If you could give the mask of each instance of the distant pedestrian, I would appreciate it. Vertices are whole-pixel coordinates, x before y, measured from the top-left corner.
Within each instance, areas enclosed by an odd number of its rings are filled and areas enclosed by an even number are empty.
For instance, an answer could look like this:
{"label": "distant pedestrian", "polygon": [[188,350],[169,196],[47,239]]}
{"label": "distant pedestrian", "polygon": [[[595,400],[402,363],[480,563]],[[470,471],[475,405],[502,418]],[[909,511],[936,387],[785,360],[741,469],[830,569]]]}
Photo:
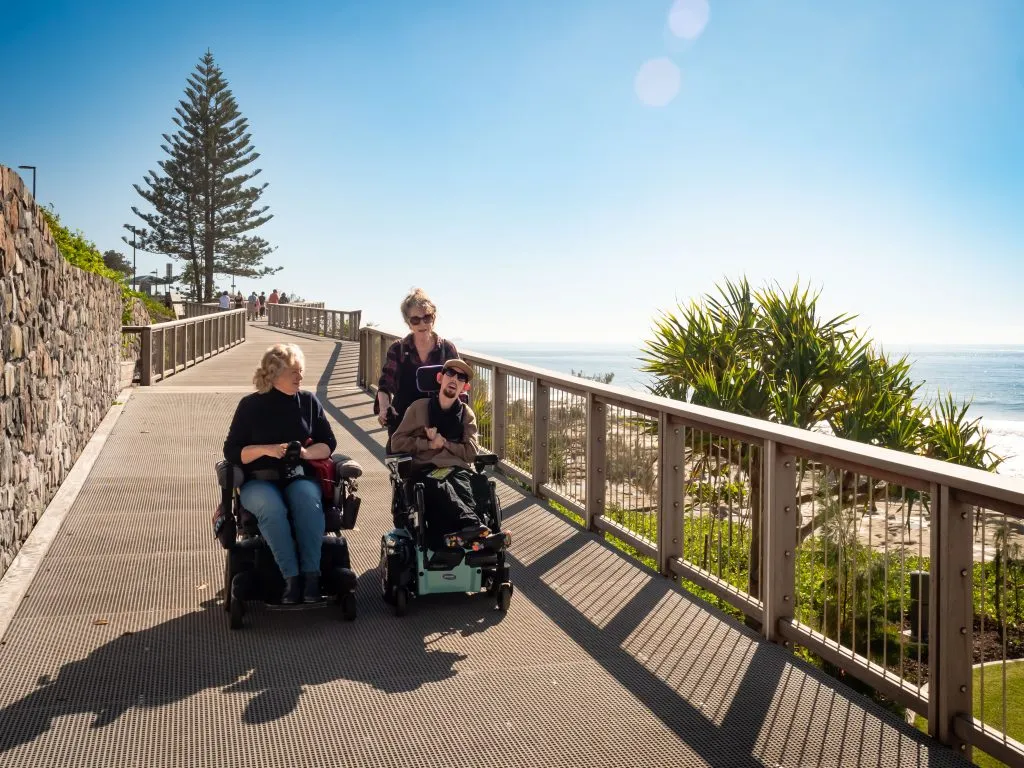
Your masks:
{"label": "distant pedestrian", "polygon": [[227,291],[223,291],[218,299],[219,307],[221,311],[227,311],[230,307],[230,299],[229,295]]}

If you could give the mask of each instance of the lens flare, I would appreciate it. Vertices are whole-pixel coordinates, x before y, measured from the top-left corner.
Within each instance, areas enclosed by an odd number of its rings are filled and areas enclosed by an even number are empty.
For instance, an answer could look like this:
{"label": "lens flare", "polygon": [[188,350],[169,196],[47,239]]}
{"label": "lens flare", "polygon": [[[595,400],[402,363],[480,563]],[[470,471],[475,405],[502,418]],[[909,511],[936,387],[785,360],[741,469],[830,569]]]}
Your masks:
{"label": "lens flare", "polygon": [[709,19],[710,9],[707,0],[676,0],[669,13],[668,22],[672,33],[678,37],[688,40],[694,40],[702,33]]}
{"label": "lens flare", "polygon": [[681,84],[681,73],[678,67],[670,59],[663,57],[646,61],[640,68],[636,76],[634,84],[635,91],[640,101],[647,106],[658,107],[666,106],[675,98],[679,91]]}

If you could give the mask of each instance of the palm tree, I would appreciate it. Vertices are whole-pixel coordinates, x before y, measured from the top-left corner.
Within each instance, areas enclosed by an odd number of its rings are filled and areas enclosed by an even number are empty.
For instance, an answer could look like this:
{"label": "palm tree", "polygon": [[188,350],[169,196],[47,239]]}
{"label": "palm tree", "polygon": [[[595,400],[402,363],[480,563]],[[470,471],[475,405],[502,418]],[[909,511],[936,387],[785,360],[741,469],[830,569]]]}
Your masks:
{"label": "palm tree", "polygon": [[[853,326],[854,315],[821,316],[817,294],[797,284],[789,291],[777,285],[754,291],[746,278],[725,281],[716,292],[662,314],[654,323],[652,338],[646,342],[643,370],[655,374],[654,394],[808,430],[827,427],[837,436],[992,470],[1001,460],[988,449],[979,421],[966,419],[967,404],[957,405],[949,395],[932,406],[917,403],[920,385],[911,382],[908,358],[893,359],[879,350]],[[732,444],[734,465],[749,476],[751,515],[748,591],[760,599],[761,455],[756,446]],[[859,496],[854,473],[838,472],[840,507]],[[822,512],[805,527],[804,536],[825,523],[836,507],[822,504]],[[696,450],[721,450],[722,441],[705,439]]]}

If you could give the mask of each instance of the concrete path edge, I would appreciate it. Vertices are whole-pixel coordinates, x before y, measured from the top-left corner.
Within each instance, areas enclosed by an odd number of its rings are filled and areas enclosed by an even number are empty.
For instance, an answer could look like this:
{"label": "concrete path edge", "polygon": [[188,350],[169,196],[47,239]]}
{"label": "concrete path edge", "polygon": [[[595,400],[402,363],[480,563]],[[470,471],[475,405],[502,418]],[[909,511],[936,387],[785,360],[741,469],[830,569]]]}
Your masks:
{"label": "concrete path edge", "polygon": [[123,409],[131,397],[133,389],[129,387],[121,391],[89,440],[11,564],[0,580],[0,642],[4,637],[8,628],[50,546],[55,539],[68,512],[74,504]]}

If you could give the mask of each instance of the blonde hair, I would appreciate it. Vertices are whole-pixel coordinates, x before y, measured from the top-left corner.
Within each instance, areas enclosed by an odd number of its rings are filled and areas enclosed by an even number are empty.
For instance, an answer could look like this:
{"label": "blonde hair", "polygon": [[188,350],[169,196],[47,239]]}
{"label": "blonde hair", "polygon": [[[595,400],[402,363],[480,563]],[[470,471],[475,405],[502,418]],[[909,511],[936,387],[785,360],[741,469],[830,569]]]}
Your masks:
{"label": "blonde hair", "polygon": [[400,307],[404,321],[408,322],[411,313],[413,309],[418,307],[424,310],[426,313],[436,315],[436,306],[422,288],[414,288],[402,301]]}
{"label": "blonde hair", "polygon": [[262,394],[270,391],[273,387],[274,382],[284,369],[295,366],[304,367],[304,356],[299,346],[293,343],[279,344],[267,348],[260,363],[253,376],[253,383],[257,391]]}

